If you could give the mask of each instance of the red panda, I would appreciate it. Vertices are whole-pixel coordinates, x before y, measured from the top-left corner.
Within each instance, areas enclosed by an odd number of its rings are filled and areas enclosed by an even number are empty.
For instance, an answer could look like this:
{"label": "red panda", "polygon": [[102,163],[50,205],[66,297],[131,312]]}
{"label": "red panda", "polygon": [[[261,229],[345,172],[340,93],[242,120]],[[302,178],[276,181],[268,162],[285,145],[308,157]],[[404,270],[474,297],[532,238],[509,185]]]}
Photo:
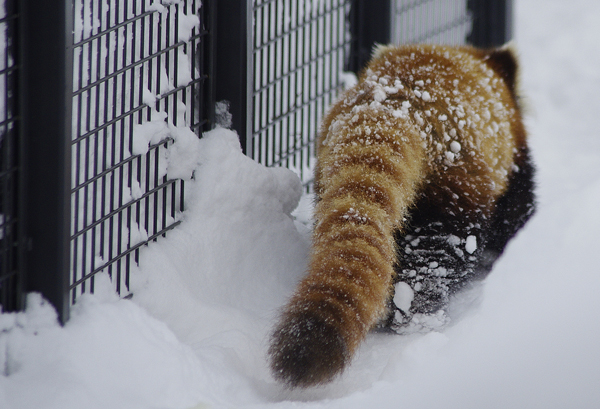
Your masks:
{"label": "red panda", "polygon": [[269,350],[270,363],[275,378],[291,387],[306,387],[329,382],[346,367],[360,343],[369,331],[379,327],[399,333],[429,329],[447,323],[446,309],[450,297],[470,282],[484,277],[509,240],[531,215],[534,209],[533,174],[516,89],[517,61],[510,49],[481,50],[469,47],[415,45],[379,47],[355,87],[350,89],[332,106],[322,122],[317,143],[317,162],[314,183],[316,197],[313,242],[308,272],[285,308],[273,333]]}

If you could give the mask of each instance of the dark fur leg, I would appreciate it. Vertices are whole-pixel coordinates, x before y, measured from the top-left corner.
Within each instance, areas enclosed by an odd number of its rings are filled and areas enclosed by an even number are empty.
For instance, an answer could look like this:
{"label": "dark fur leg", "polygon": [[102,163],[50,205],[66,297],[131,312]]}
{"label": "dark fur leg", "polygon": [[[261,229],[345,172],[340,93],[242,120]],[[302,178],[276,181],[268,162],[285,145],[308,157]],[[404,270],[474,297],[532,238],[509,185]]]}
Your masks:
{"label": "dark fur leg", "polygon": [[485,278],[504,249],[508,242],[533,214],[535,208],[534,187],[534,169],[529,159],[528,152],[523,150],[520,164],[511,176],[506,193],[498,200],[492,220],[480,220],[476,223],[462,224],[453,216],[446,215],[439,209],[432,208],[425,198],[421,199],[411,214],[409,225],[404,234],[396,233],[396,240],[398,247],[398,260],[395,282],[408,284],[413,292],[413,299],[409,311],[402,311],[392,297],[389,302],[390,314],[382,326],[400,333],[431,330],[446,323],[447,319],[444,311],[452,295],[458,292],[471,282]]}
{"label": "dark fur leg", "polygon": [[398,246],[398,262],[396,269],[395,285],[408,285],[412,290],[413,299],[408,311],[402,311],[392,298],[390,302],[391,309],[387,324],[393,330],[400,333],[420,331],[427,331],[441,327],[446,324],[448,319],[445,313],[450,297],[465,286],[476,274],[476,267],[484,252],[485,234],[480,225],[460,226],[448,218],[437,217],[429,218],[434,212],[415,212],[406,234],[395,233]]}
{"label": "dark fur leg", "polygon": [[507,243],[524,225],[533,214],[535,210],[534,181],[534,175],[535,171],[530,159],[528,150],[524,149],[522,153],[523,159],[511,176],[508,189],[504,195],[498,200],[494,217],[492,221],[486,248],[487,251],[495,254],[493,261],[503,252]]}

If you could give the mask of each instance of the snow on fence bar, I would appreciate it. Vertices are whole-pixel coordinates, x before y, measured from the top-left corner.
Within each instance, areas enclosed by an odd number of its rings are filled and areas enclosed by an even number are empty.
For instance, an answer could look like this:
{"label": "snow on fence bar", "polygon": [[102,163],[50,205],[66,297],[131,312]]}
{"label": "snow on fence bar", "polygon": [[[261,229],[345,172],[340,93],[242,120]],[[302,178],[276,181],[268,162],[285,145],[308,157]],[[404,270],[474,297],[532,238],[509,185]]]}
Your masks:
{"label": "snow on fence bar", "polygon": [[[238,134],[245,153],[266,166],[286,166],[297,172],[308,191],[311,187],[316,132],[321,117],[354,73],[360,71],[370,56],[374,43],[435,42],[484,46],[499,45],[510,39],[511,0],[57,0],[57,4],[25,0],[0,0],[0,302],[4,311],[22,308],[22,291],[39,291],[56,306],[63,323],[68,317],[68,308],[82,293],[94,291],[94,274],[108,271],[119,294],[127,295],[131,268],[138,260],[140,247],[166,234],[179,223],[185,192],[185,180],[192,178],[194,140],[216,123],[229,123]],[[221,109],[226,99],[231,117]],[[37,34],[41,24],[49,38]]]}

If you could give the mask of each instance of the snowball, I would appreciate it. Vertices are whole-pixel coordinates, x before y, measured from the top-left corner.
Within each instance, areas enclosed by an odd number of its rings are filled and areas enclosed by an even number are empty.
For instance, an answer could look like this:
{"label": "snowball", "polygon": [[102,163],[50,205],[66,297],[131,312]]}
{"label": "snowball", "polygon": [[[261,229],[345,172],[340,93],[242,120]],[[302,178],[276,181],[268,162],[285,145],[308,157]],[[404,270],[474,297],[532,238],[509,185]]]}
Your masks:
{"label": "snowball", "polygon": [[485,121],[489,121],[491,117],[491,114],[489,110],[488,109],[484,109],[482,112],[482,115]]}
{"label": "snowball", "polygon": [[396,110],[392,111],[392,116],[393,116],[397,118],[405,118],[406,116],[406,114],[402,111],[398,109],[399,110]]}
{"label": "snowball", "polygon": [[229,111],[229,101],[219,101],[215,103],[215,121],[217,126],[223,128],[230,129],[232,125],[232,115]]}
{"label": "snowball", "polygon": [[414,298],[414,292],[410,286],[410,285],[404,282],[398,282],[395,286],[394,303],[398,308],[407,313],[410,309],[412,302]]}
{"label": "snowball", "polygon": [[142,91],[142,102],[147,105],[149,106],[153,106],[156,102],[157,98],[151,91],[146,88],[145,87]]}
{"label": "snowball", "polygon": [[354,87],[358,82],[358,80],[356,76],[357,75],[352,72],[340,72],[339,77],[344,89],[348,89]]}
{"label": "snowball", "polygon": [[476,251],[477,247],[477,241],[476,236],[472,235],[469,235],[466,240],[465,248],[468,253],[472,254]]}
{"label": "snowball", "polygon": [[147,10],[150,11],[157,11],[162,13],[162,12],[166,11],[166,8],[159,2],[154,2],[149,6]]}
{"label": "snowball", "polygon": [[176,85],[179,87],[185,86],[191,82],[192,78],[190,66],[191,66],[190,60],[187,54],[180,48],[178,52],[177,79]]}
{"label": "snowball", "polygon": [[424,125],[424,121],[419,112],[415,112],[414,115],[415,121],[416,119],[417,124],[421,126]]}
{"label": "snowball", "polygon": [[[133,246],[139,243],[144,242],[148,240],[148,232],[144,228],[139,226],[134,220],[131,227],[129,231],[129,242],[131,246]],[[96,264],[101,265],[100,262]]]}
{"label": "snowball", "polygon": [[457,141],[452,141],[450,145],[450,149],[453,153],[457,153],[460,152],[461,148],[461,146],[459,142]]}
{"label": "snowball", "polygon": [[378,102],[383,102],[387,98],[387,94],[383,88],[384,87],[378,86],[374,88],[373,93],[373,98]]}
{"label": "snowball", "polygon": [[163,63],[161,66],[159,74],[160,76],[160,87],[159,92],[160,94],[164,94],[175,89],[167,73],[167,71]]}
{"label": "snowball", "polygon": [[171,127],[171,133],[174,139],[174,143],[169,146],[167,159],[168,161],[167,173],[170,179],[177,179],[190,180],[196,167],[199,166],[200,148],[200,144],[198,136],[187,127]]}
{"label": "snowball", "polygon": [[142,155],[148,153],[149,145],[151,143],[155,144],[167,138],[170,132],[167,123],[165,122],[166,114],[164,113],[156,111],[152,113],[152,120],[143,124],[134,125],[132,139],[132,153],[135,155]]}
{"label": "snowball", "polygon": [[183,13],[180,13],[179,16],[178,33],[178,37],[179,41],[183,41],[187,42],[191,37],[192,31],[195,27],[199,27],[200,23],[198,16],[194,15],[187,15]]}
{"label": "snowball", "polygon": [[449,235],[447,239],[448,243],[452,245],[453,246],[457,246],[461,243],[461,239],[457,236],[453,235]]}

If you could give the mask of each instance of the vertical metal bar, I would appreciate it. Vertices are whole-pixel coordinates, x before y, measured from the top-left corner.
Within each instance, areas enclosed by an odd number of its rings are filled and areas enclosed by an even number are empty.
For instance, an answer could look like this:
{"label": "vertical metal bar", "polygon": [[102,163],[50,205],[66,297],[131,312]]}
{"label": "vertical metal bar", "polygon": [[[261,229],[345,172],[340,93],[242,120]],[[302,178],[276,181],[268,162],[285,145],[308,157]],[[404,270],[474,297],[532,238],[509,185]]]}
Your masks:
{"label": "vertical metal bar", "polygon": [[5,14],[0,25],[0,29],[5,30],[5,43],[0,45],[5,48],[5,53],[1,64],[4,71],[0,76],[4,86],[4,92],[0,97],[3,99],[5,110],[0,117],[1,126],[0,133],[0,281],[0,310],[7,311],[22,309],[24,305],[23,289],[24,281],[23,272],[19,255],[24,251],[19,243],[18,223],[20,219],[18,197],[18,174],[19,170],[18,153],[19,145],[18,134],[19,122],[18,63],[18,6],[17,1],[5,1]]}
{"label": "vertical metal bar", "polygon": [[[199,29],[207,32],[198,42],[197,59],[193,59],[197,63],[203,79],[201,83],[195,87],[200,90],[199,106],[196,111],[192,111],[198,113],[200,123],[206,120],[205,124],[197,130],[198,136],[204,131],[208,131],[214,126],[215,120],[215,87],[216,83],[215,78],[215,36],[216,14],[216,4],[218,0],[210,0],[201,2],[201,7],[199,11],[201,16],[201,25]],[[183,186],[180,200],[183,204]]]}
{"label": "vertical metal bar", "polygon": [[264,88],[268,82],[267,76],[268,68],[268,49],[264,46],[269,40],[269,23],[266,14],[265,6],[255,8],[252,12],[255,20],[261,24],[253,27],[253,35],[254,39],[252,52],[254,56],[254,62],[252,68],[254,71],[252,107],[252,118],[249,120],[253,123],[252,131],[257,133],[253,138],[253,147],[259,148],[252,151],[253,158],[260,163],[266,163],[266,137],[265,132],[258,132],[267,124],[267,92]]}
{"label": "vertical metal bar", "polygon": [[[303,43],[301,39],[302,31],[299,27],[302,25],[302,21],[300,20],[301,0],[296,1],[295,26],[294,34],[295,42],[295,46],[293,54],[294,60],[294,65],[289,66],[296,71],[293,75],[293,85],[290,94],[290,107],[294,107],[294,110],[298,105],[298,84],[303,73],[303,71],[296,69],[302,65],[300,50]],[[301,131],[300,124],[301,120],[300,116],[302,112],[297,110],[293,116],[293,128],[295,137],[294,146],[294,150],[297,151],[299,146],[298,145],[302,146]],[[294,156],[294,165],[300,169],[302,166],[302,152]]]}
{"label": "vertical metal bar", "polygon": [[375,44],[386,44],[390,42],[391,36],[391,18],[382,18],[382,16],[390,16],[392,11],[391,0],[353,0],[349,17],[352,40],[349,59],[348,70],[355,72],[360,72],[370,59]]}
{"label": "vertical metal bar", "polygon": [[262,133],[266,141],[264,161],[259,162],[268,166],[273,164],[275,153],[275,136],[272,122],[273,114],[273,104],[275,100],[273,78],[273,70],[275,63],[273,48],[274,31],[276,24],[273,17],[272,7],[273,3],[267,3],[263,8],[264,15],[267,22],[266,29],[267,34],[265,40],[268,43],[264,50],[266,57],[266,62],[262,69],[264,73],[264,84],[260,85],[265,87],[264,95],[268,102],[263,108],[265,112],[265,123],[260,126],[264,129]]}
{"label": "vertical metal bar", "polygon": [[[105,169],[115,164],[115,152],[117,129],[115,124],[102,130],[103,142],[102,168]],[[116,79],[104,83],[104,87],[105,95],[103,99],[103,108],[104,110],[103,123],[107,123],[111,118],[109,115],[112,111],[112,118],[117,117],[115,113],[116,108],[112,102],[111,95],[114,99],[116,92],[111,93],[111,88],[114,90]],[[100,214],[103,218],[110,210],[107,178],[113,179],[112,175],[104,175],[101,183]],[[110,238],[107,234],[107,221],[100,224],[99,253],[104,262],[107,253],[106,244]],[[104,41],[106,52],[104,60],[104,74],[108,75],[111,71],[110,36],[105,34]],[[110,14],[110,9],[108,6],[102,17],[104,21],[104,27],[111,27]],[[107,154],[111,152],[110,162]],[[99,39],[101,43],[103,39]]]}
{"label": "vertical metal bar", "polygon": [[26,291],[38,291],[55,306],[62,324],[66,322],[69,316],[68,288],[69,284],[71,142],[73,10],[71,0],[49,2],[32,0],[19,0],[20,18],[20,54],[21,60],[20,87],[21,93],[20,162],[23,166],[20,177],[21,185],[20,199],[22,219],[20,236],[25,247],[22,263],[26,279]]}
{"label": "vertical metal bar", "polygon": [[224,100],[229,101],[232,118],[232,128],[238,132],[243,152],[252,157],[252,119],[251,108],[253,68],[252,59],[252,23],[252,0],[219,0],[213,4],[213,12],[216,12],[215,31],[215,100],[220,101]]}
{"label": "vertical metal bar", "polygon": [[512,38],[512,0],[467,0],[467,7],[471,13],[473,18],[472,29],[471,33],[467,36],[467,41],[471,44],[478,47],[491,47],[503,45]]}

